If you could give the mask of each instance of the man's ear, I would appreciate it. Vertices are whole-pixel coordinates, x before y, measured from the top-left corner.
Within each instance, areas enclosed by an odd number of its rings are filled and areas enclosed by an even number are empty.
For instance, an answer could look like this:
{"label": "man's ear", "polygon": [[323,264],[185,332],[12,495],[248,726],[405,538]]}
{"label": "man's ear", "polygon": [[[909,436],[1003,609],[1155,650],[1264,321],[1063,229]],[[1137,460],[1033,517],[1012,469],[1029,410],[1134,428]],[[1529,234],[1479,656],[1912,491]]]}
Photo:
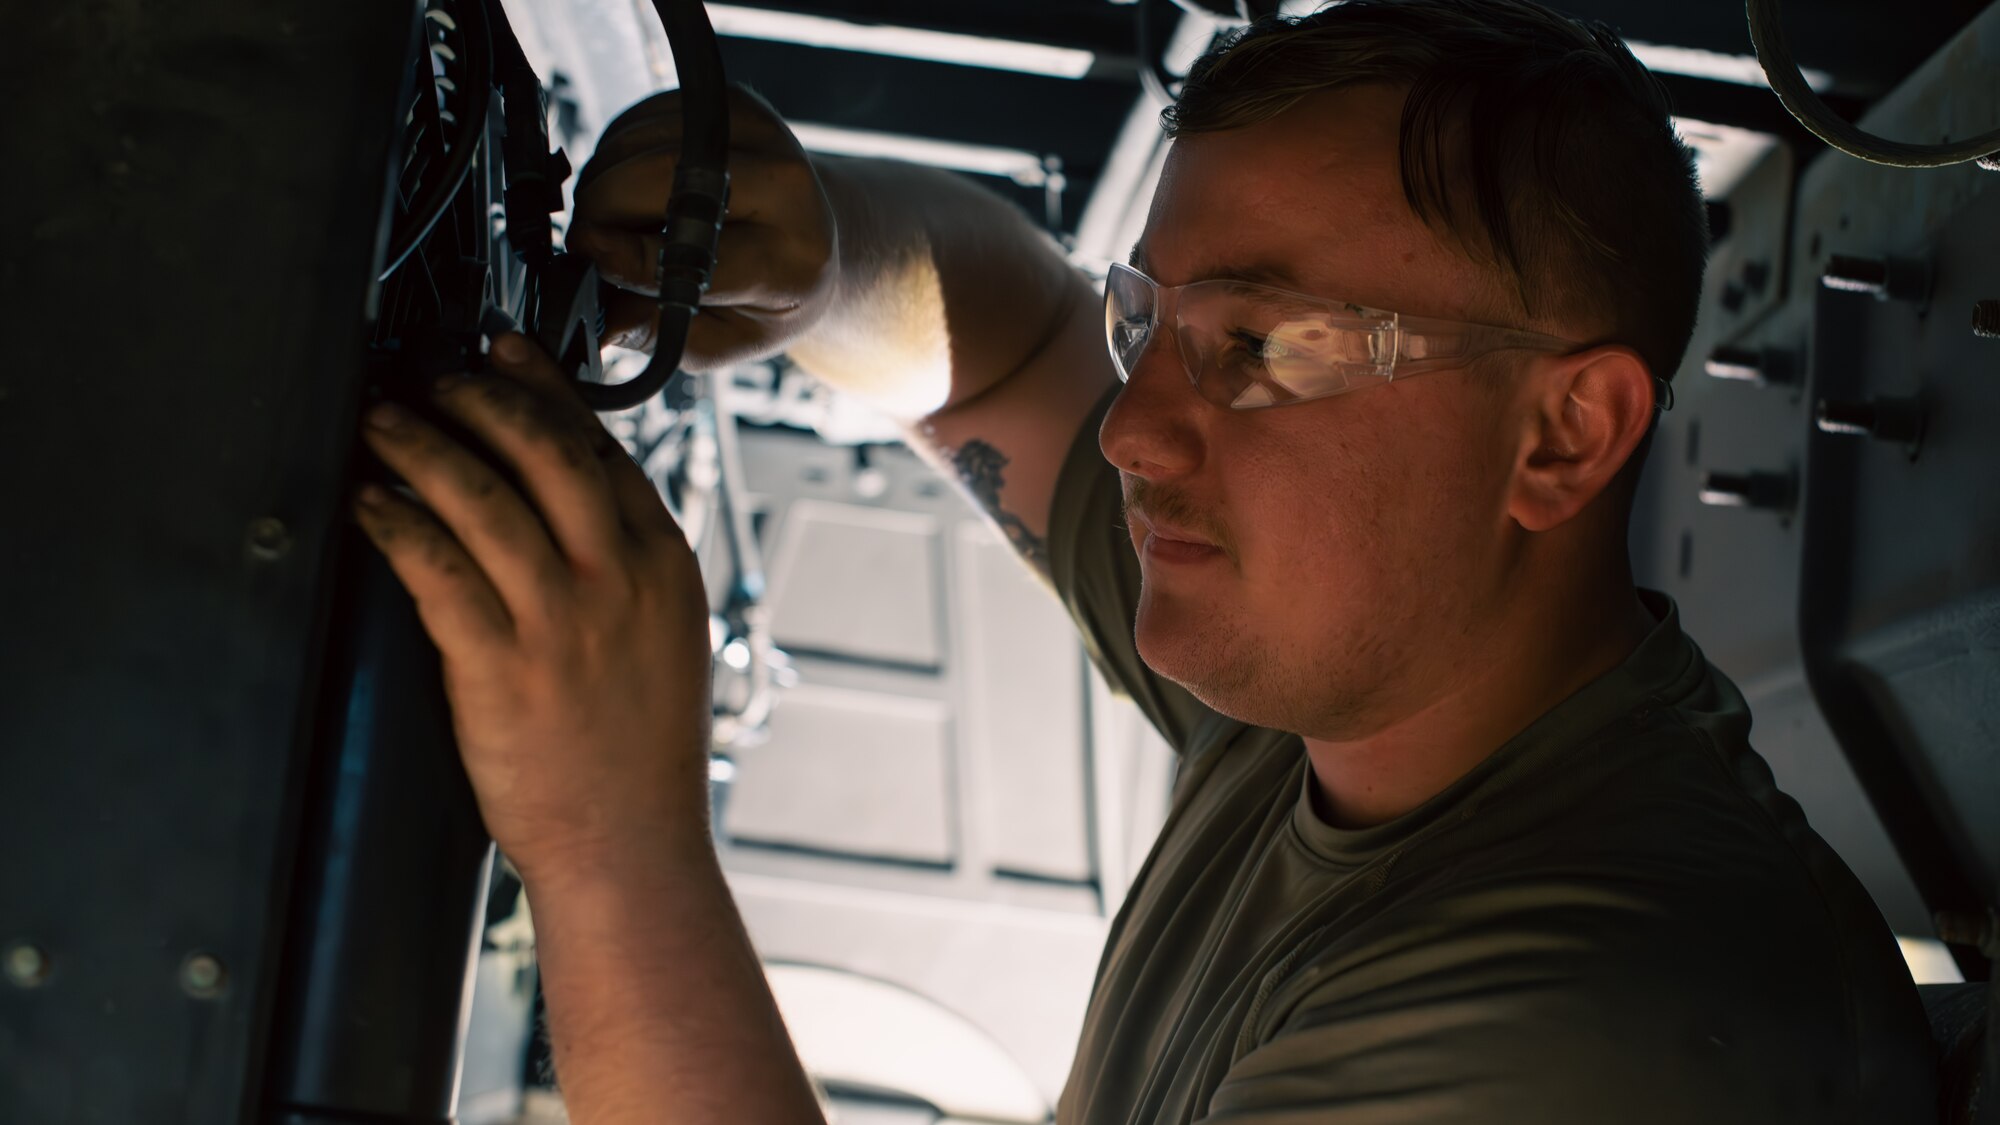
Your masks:
{"label": "man's ear", "polygon": [[1645,361],[1630,347],[1607,345],[1538,362],[1536,376],[1527,381],[1531,395],[1509,500],[1509,515],[1527,531],[1547,531],[1571,520],[1609,487],[1646,434],[1654,415],[1655,381]]}

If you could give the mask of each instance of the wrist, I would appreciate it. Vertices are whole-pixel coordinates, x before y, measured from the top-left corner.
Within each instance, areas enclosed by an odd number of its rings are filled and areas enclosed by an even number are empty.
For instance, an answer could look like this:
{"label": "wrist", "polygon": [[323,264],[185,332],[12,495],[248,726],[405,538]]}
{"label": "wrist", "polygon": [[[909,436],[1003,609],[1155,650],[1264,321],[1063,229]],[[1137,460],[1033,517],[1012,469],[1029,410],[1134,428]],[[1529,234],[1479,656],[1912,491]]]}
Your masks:
{"label": "wrist", "polygon": [[663,823],[637,829],[513,849],[502,848],[529,890],[562,888],[650,886],[721,871],[706,816],[663,818]]}

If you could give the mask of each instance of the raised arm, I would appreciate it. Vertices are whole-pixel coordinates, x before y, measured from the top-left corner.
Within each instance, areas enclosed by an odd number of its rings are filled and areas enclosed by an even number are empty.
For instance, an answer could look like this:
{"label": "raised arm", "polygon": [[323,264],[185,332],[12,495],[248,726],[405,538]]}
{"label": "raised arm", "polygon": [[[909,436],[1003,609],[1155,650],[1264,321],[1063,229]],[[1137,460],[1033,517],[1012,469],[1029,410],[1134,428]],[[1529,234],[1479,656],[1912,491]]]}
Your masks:
{"label": "raised arm", "polygon": [[[1045,573],[1049,503],[1062,461],[1086,416],[1116,378],[1104,349],[1098,297],[1089,283],[1018,209],[961,176],[899,162],[808,156],[770,107],[740,90],[732,110],[732,203],[715,286],[689,340],[688,365],[705,368],[786,351],[803,367],[841,389],[864,397],[904,422],[913,447],[957,478],[1025,559]],[[614,122],[580,182],[571,246],[596,258],[606,276],[629,291],[611,310],[612,335],[645,346],[655,229],[678,148],[678,101],[669,93],[641,103]]]}

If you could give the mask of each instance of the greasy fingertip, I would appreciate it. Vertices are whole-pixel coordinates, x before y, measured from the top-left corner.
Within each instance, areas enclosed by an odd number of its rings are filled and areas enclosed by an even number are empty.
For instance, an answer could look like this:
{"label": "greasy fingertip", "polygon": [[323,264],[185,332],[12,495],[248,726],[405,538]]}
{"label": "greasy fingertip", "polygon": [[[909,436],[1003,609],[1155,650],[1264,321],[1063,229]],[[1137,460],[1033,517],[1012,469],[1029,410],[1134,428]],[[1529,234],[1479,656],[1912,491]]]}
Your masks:
{"label": "greasy fingertip", "polygon": [[508,365],[516,365],[526,361],[531,353],[527,338],[519,333],[508,332],[501,335],[494,339],[491,349],[491,356],[497,362]]}

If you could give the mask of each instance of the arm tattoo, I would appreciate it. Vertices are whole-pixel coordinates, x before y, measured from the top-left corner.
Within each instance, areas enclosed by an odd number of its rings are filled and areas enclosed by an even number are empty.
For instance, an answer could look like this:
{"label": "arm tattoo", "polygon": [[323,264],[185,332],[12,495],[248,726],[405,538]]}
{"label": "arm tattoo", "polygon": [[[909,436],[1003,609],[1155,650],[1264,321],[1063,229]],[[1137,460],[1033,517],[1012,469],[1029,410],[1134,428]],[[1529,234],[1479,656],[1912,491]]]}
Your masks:
{"label": "arm tattoo", "polygon": [[1044,539],[1035,535],[1019,517],[1001,507],[1000,492],[1005,482],[1003,470],[1011,460],[989,443],[975,439],[958,447],[952,454],[953,467],[972,496],[1002,530],[1013,547],[1029,564],[1046,573],[1049,569],[1048,549]]}

